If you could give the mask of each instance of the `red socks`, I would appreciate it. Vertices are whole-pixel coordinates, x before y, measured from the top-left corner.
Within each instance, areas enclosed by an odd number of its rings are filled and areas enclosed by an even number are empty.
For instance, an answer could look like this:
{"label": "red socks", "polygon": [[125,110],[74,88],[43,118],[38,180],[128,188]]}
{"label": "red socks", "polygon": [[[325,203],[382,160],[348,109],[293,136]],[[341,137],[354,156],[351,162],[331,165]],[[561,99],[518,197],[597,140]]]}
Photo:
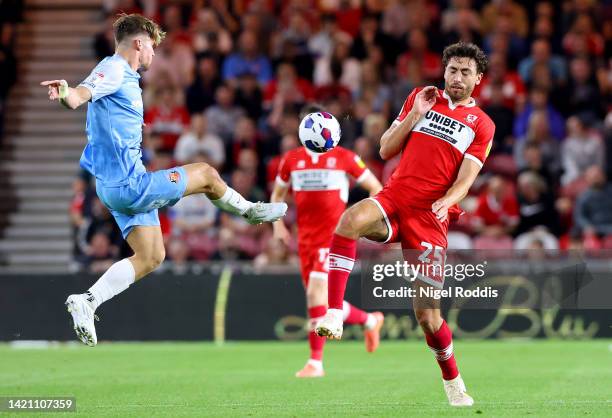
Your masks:
{"label": "red socks", "polygon": [[331,242],[329,258],[328,291],[328,304],[330,309],[342,309],[345,291],[349,275],[353,268],[356,255],[357,240],[348,238],[334,234]]}
{"label": "red socks", "polygon": [[343,303],[344,323],[352,325],[353,324],[357,324],[364,325],[366,322],[368,317],[366,312],[352,305],[349,302],[345,301]]}
{"label": "red socks", "polygon": [[314,327],[317,321],[326,314],[327,309],[325,305],[319,305],[309,308],[308,307],[308,312],[310,321],[309,343],[311,352],[310,359],[315,360],[321,361],[323,356],[323,348],[325,344],[326,338],[318,336],[314,331]]}
{"label": "red socks", "polygon": [[425,333],[427,343],[430,349],[434,354],[437,361],[441,369],[443,378],[445,380],[451,380],[457,377],[459,373],[458,370],[453,352],[452,334],[445,321],[443,321],[442,325],[438,331],[433,334]]}

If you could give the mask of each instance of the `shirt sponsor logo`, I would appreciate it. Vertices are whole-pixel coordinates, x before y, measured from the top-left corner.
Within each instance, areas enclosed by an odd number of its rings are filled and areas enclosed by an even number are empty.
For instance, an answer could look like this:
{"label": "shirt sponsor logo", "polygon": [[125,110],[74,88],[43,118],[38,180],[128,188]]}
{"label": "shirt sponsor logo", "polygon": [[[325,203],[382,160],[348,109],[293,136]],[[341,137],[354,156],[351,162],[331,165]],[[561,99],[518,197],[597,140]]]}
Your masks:
{"label": "shirt sponsor logo", "polygon": [[445,141],[449,143],[463,154],[474,140],[475,134],[473,129],[457,120],[435,111],[430,110],[426,113],[424,118],[420,119],[415,126],[414,131],[422,133]]}

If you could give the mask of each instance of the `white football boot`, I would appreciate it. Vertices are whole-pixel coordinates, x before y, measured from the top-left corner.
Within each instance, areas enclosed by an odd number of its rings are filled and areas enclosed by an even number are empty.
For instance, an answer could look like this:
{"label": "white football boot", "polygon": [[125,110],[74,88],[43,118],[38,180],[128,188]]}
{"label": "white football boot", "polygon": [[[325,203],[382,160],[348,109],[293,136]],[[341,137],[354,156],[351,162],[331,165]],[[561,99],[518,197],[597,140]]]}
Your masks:
{"label": "white football boot", "polygon": [[343,331],[343,311],[340,309],[328,309],[327,312],[321,320],[320,320],[315,328],[315,332],[317,335],[326,337],[330,339],[341,339]]}
{"label": "white football boot", "polygon": [[277,202],[269,203],[257,202],[246,211],[243,215],[249,224],[256,225],[265,222],[273,222],[284,216],[287,210],[287,204],[284,202]]}
{"label": "white football boot", "polygon": [[472,406],[474,402],[473,398],[467,394],[465,385],[460,375],[457,376],[457,377],[449,381],[443,380],[444,387],[450,406]]}
{"label": "white football boot", "polygon": [[94,311],[87,301],[85,295],[79,294],[73,294],[68,297],[65,303],[68,311],[72,316],[74,325],[73,326],[78,337],[85,345],[92,347],[97,344],[97,337],[93,318],[98,319],[94,312]]}

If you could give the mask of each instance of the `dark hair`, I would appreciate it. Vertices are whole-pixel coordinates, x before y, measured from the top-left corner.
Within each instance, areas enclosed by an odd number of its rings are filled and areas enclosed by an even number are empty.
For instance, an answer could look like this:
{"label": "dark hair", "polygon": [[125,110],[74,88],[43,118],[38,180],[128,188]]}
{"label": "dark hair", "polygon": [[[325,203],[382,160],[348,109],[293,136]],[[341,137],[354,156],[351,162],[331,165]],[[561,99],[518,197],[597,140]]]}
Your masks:
{"label": "dark hair", "polygon": [[115,21],[113,25],[115,39],[118,44],[128,37],[143,33],[148,35],[152,39],[155,46],[159,45],[166,35],[155,22],[139,14],[121,14]]}
{"label": "dark hair", "polygon": [[460,42],[447,46],[443,52],[442,62],[445,69],[449,62],[454,57],[473,59],[476,63],[478,73],[483,73],[486,71],[488,64],[488,59],[484,52],[475,44],[471,43]]}
{"label": "dark hair", "polygon": [[310,103],[305,105],[304,105],[300,111],[299,116],[300,120],[304,118],[308,114],[322,111],[324,109],[323,106],[317,103]]}

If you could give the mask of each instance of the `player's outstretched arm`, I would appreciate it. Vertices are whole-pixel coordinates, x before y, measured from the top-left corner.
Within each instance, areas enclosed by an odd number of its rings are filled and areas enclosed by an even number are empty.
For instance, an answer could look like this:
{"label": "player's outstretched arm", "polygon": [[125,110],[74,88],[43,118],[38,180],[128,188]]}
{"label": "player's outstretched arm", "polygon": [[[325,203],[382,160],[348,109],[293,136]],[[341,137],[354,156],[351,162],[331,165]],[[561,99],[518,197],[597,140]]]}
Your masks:
{"label": "player's outstretched arm", "polygon": [[91,92],[86,88],[81,86],[74,88],[69,87],[67,82],[64,80],[51,80],[41,82],[40,85],[48,87],[48,92],[50,100],[59,100],[62,105],[71,109],[75,109],[84,103],[88,102],[91,98]]}
{"label": "player's outstretched arm", "polygon": [[[273,227],[273,238],[282,241],[285,245],[289,246],[290,242],[291,235],[289,231],[285,225],[282,218],[272,223]],[[280,184],[276,182],[272,193],[270,201],[274,203],[275,202],[284,202],[289,188]]]}
{"label": "player's outstretched arm", "polygon": [[432,204],[432,210],[436,215],[439,220],[443,222],[447,218],[449,209],[454,205],[460,202],[468,193],[477,176],[480,171],[481,167],[472,160],[465,158],[461,164],[457,178],[444,196]]}
{"label": "player's outstretched arm", "polygon": [[380,149],[379,154],[383,160],[388,160],[400,153],[409,134],[421,117],[434,106],[436,99],[439,95],[438,89],[434,86],[427,86],[416,94],[413,106],[409,113],[401,122],[392,124],[382,136],[380,142]]}

